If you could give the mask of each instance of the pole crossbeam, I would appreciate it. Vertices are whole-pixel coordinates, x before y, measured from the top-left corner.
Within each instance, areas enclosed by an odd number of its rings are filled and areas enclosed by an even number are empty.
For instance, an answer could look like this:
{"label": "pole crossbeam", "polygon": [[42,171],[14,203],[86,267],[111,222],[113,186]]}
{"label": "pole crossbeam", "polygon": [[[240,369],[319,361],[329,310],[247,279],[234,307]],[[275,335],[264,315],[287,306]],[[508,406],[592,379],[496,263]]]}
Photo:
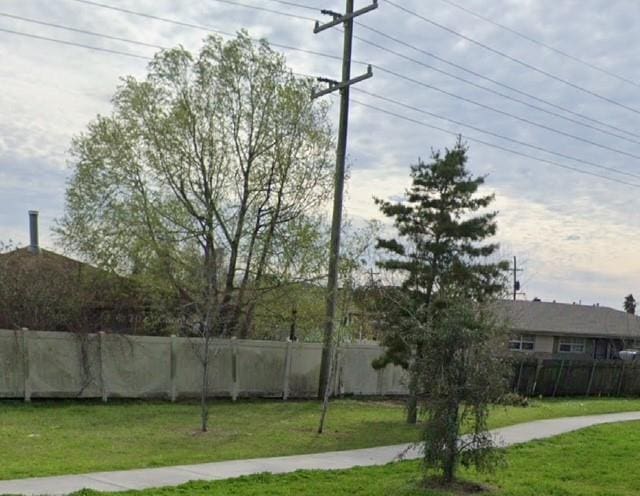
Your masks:
{"label": "pole crossbeam", "polygon": [[342,15],[330,10],[322,10],[321,13],[332,16],[334,20],[321,25],[317,20],[314,29],[315,34],[340,24],[342,23],[351,22],[355,18],[371,11],[377,8],[378,4],[377,0],[373,0],[372,4],[356,11],[347,9],[346,14]]}
{"label": "pole crossbeam", "polygon": [[326,78],[316,78],[320,82],[324,82],[329,84],[329,87],[323,90],[315,91],[312,92],[312,98],[317,98],[328,94],[367,79],[371,78],[373,75],[372,66],[368,64],[368,68],[366,73],[360,76],[351,79],[345,82],[340,82]]}

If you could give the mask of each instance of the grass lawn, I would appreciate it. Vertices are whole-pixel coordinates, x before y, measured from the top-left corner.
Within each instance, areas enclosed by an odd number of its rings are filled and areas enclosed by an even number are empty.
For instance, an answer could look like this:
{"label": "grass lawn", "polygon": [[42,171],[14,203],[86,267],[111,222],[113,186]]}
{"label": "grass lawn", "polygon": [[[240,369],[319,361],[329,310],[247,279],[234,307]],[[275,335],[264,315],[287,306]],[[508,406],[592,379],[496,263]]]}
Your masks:
{"label": "grass lawn", "polygon": [[[0,401],[0,479],[6,479],[183,464],[246,458],[264,457],[369,447],[415,441],[418,437],[417,427],[404,424],[404,411],[402,402],[339,400],[331,403],[325,434],[318,436],[315,432],[319,415],[319,403],[314,401],[294,402],[270,401],[213,401],[211,408],[210,433],[198,433],[199,409],[197,404],[179,403],[116,401],[105,404],[83,401],[56,401],[27,404],[16,401]],[[491,427],[496,427],[537,419],[636,410],[640,410],[640,400],[611,399],[536,400],[527,408],[497,407],[490,418]]]}
{"label": "grass lawn", "polygon": [[[640,422],[632,422],[599,426],[545,440],[509,448],[506,453],[507,466],[488,478],[471,471],[462,471],[461,476],[494,489],[480,494],[491,496],[636,496],[640,489]],[[338,496],[443,496],[449,493],[420,489],[419,462],[399,462],[380,467],[371,467],[337,471],[301,471],[286,475],[273,475],[263,474],[216,482],[193,482],[178,487],[113,494],[134,496],[175,496],[187,494],[197,496],[327,495]],[[76,494],[90,495],[105,494],[84,491]]]}

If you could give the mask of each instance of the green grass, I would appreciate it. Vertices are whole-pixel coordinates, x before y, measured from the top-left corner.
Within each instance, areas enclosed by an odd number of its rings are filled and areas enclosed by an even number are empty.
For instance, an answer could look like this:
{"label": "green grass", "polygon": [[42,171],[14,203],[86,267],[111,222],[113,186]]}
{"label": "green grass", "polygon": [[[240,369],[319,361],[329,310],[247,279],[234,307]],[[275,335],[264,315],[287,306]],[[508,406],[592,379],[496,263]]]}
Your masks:
{"label": "green grass", "polygon": [[[494,489],[487,496],[636,496],[640,489],[640,422],[599,426],[541,441],[533,442],[508,449],[506,453],[507,466],[488,478],[469,470],[461,473],[462,477]],[[262,474],[217,482],[193,482],[178,487],[120,493],[115,494],[126,496],[175,496],[188,494],[194,496],[325,495],[338,496],[444,496],[450,493],[420,489],[420,462],[399,462],[380,467],[371,467],[337,471],[301,471],[285,475]],[[84,491],[78,494],[89,495],[99,494],[89,491]]]}
{"label": "green grass", "polygon": [[[399,402],[340,400],[331,403],[326,432],[319,437],[315,432],[319,415],[319,402],[241,401],[235,404],[228,401],[213,401],[211,408],[210,433],[198,433],[199,408],[197,404],[149,402],[112,402],[105,404],[82,401],[56,401],[25,404],[15,401],[0,402],[0,479],[5,479],[150,467],[361,448],[415,441],[419,435],[416,427],[405,425],[403,405]],[[537,419],[623,411],[640,410],[640,400],[608,399],[534,401],[529,408],[497,407],[490,418],[491,428]]]}

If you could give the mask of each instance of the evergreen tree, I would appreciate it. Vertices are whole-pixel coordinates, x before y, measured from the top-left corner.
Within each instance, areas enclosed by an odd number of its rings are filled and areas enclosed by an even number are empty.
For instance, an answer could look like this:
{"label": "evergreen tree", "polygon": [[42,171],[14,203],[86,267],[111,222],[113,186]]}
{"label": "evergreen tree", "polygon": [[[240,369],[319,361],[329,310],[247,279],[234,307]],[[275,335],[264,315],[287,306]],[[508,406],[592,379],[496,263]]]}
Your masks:
{"label": "evergreen tree", "polygon": [[496,233],[495,211],[478,212],[489,207],[495,195],[480,195],[477,190],[484,182],[484,177],[474,177],[467,169],[467,147],[459,138],[454,147],[443,154],[433,151],[431,163],[420,161],[411,167],[412,185],[406,193],[406,201],[397,203],[374,199],[384,214],[393,219],[400,238],[378,239],[378,247],[388,255],[378,266],[403,275],[403,281],[398,288],[387,290],[385,296],[386,330],[383,340],[387,352],[373,364],[377,368],[392,363],[406,367],[410,373],[410,398],[408,403],[407,422],[415,423],[417,415],[417,373],[413,368],[424,344],[419,331],[415,332],[414,322],[425,320],[435,292],[448,285],[457,284],[465,289],[465,296],[475,301],[482,301],[500,292],[503,288],[501,273],[509,266],[504,263],[488,263],[486,259],[497,251],[498,244],[482,242]]}
{"label": "evergreen tree", "polygon": [[[487,428],[488,406],[506,391],[507,364],[500,352],[506,349],[506,331],[492,312],[492,299],[504,290],[506,262],[491,263],[488,258],[496,252],[499,245],[485,241],[496,233],[495,211],[486,211],[495,197],[477,193],[485,178],[473,176],[467,169],[467,148],[459,139],[453,148],[444,153],[434,152],[430,163],[419,162],[411,168],[412,183],[405,202],[396,204],[376,199],[384,215],[393,218],[399,238],[379,239],[378,245],[388,256],[379,266],[403,276],[402,284],[386,292],[385,312],[386,332],[383,342],[388,351],[375,366],[391,362],[407,367],[410,378],[410,399],[408,407],[408,422],[416,422],[418,397],[423,398],[426,417],[424,428],[424,467],[427,473],[437,470],[446,484],[452,483],[459,464],[472,465],[481,470],[494,468],[497,457]],[[462,425],[469,425],[472,434],[463,443],[458,442]]]}
{"label": "evergreen tree", "polygon": [[635,314],[636,306],[636,301],[632,294],[630,294],[625,297],[623,306],[625,311],[630,314]]}

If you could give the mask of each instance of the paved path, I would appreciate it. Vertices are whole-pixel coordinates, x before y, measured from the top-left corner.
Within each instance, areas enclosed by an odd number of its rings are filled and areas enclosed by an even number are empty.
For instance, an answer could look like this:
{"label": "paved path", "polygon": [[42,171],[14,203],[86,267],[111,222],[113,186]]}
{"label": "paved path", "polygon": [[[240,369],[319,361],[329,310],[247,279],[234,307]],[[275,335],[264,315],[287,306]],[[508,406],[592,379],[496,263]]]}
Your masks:
{"label": "paved path", "polygon": [[[381,465],[398,460],[401,455],[405,459],[413,459],[421,457],[418,449],[408,444],[363,449],[281,457],[230,461],[191,465],[109,472],[99,472],[86,474],[0,481],[0,494],[49,495],[63,495],[86,488],[102,491],[120,491],[165,486],[173,486],[194,480],[219,480],[264,472],[285,473],[303,469],[344,469],[359,466]],[[640,412],[622,413],[553,419],[530,422],[493,430],[494,437],[502,447],[553,436],[595,425],[606,423],[640,420]]]}

